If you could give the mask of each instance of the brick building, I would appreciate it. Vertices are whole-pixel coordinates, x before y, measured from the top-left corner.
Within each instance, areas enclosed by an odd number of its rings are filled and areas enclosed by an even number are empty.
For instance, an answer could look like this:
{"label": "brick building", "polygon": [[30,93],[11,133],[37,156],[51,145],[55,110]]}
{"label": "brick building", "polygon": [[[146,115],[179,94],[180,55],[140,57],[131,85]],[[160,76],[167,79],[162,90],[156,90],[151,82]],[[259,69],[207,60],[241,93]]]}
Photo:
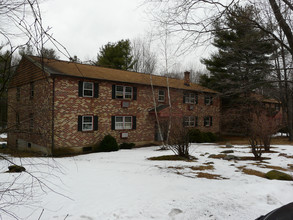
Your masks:
{"label": "brick building", "polygon": [[[181,119],[185,126],[195,127],[203,131],[219,132],[220,108],[220,100],[217,92],[211,90],[189,82],[189,72],[186,72],[184,80],[133,72],[106,68],[51,59],[43,59],[32,56],[24,56],[20,63],[16,73],[11,82],[8,92],[8,102],[9,106],[8,113],[8,146],[22,149],[42,151],[50,154],[56,148],[69,148],[78,151],[90,151],[93,144],[98,143],[105,135],[109,134],[115,137],[118,143],[131,142],[141,145],[154,142],[159,139],[156,116],[161,120],[168,119],[170,115]],[[168,85],[171,102],[171,108],[168,97]]]}

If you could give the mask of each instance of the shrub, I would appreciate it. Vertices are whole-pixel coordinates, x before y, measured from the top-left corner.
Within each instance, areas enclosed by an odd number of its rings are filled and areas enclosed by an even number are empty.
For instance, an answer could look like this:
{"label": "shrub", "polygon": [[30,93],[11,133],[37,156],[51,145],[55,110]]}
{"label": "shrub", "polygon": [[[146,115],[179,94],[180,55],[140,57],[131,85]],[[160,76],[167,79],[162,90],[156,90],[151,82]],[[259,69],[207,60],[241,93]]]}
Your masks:
{"label": "shrub", "polygon": [[122,149],[131,149],[135,147],[135,144],[133,143],[123,143],[119,145],[119,148]]}
{"label": "shrub", "polygon": [[202,133],[201,134],[200,130],[196,129],[190,129],[188,133],[189,137],[189,141],[192,143],[201,143],[203,142]]}
{"label": "shrub", "polygon": [[103,152],[118,151],[119,149],[118,145],[115,138],[114,137],[110,135],[106,135],[100,143],[101,144],[96,145],[95,147],[95,151],[98,152]]}
{"label": "shrub", "polygon": [[216,135],[210,132],[201,132],[200,130],[196,129],[190,129],[188,133],[189,137],[189,141],[192,143],[197,143],[212,142],[216,142],[218,138],[217,137]]}

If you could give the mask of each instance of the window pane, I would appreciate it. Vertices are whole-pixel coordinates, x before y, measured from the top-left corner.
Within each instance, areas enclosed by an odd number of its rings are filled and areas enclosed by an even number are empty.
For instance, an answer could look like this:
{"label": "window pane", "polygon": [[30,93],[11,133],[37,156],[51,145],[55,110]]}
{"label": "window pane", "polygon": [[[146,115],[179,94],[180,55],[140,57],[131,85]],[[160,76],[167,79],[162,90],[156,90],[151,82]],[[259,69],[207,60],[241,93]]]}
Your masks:
{"label": "window pane", "polygon": [[116,86],[116,94],[118,92],[122,92],[123,94],[123,86]]}
{"label": "window pane", "polygon": [[125,87],[125,92],[130,93],[128,92],[132,93],[132,87]]}
{"label": "window pane", "polygon": [[132,93],[125,93],[125,99],[131,99],[132,97]]}
{"label": "window pane", "polygon": [[93,92],[92,90],[84,90],[84,96],[92,96]]}
{"label": "window pane", "polygon": [[132,127],[132,123],[130,122],[125,122],[125,127],[123,128],[127,129],[131,129]]}
{"label": "window pane", "polygon": [[166,93],[162,90],[159,90],[159,95],[164,96],[165,94]]}
{"label": "window pane", "polygon": [[115,129],[123,129],[123,122],[116,122],[115,125]]}
{"label": "window pane", "polygon": [[115,122],[123,122],[123,117],[119,116],[118,115],[115,119]]}
{"label": "window pane", "polygon": [[126,116],[125,118],[125,122],[131,122],[132,120],[131,121],[132,117],[130,116]]}
{"label": "window pane", "polygon": [[84,123],[89,122],[91,123],[92,121],[92,117],[90,116],[85,116],[84,115],[83,120]]}
{"label": "window pane", "polygon": [[83,124],[83,130],[92,130],[92,124]]}
{"label": "window pane", "polygon": [[88,89],[91,90],[93,89],[93,83],[88,82],[84,82],[84,89]]}

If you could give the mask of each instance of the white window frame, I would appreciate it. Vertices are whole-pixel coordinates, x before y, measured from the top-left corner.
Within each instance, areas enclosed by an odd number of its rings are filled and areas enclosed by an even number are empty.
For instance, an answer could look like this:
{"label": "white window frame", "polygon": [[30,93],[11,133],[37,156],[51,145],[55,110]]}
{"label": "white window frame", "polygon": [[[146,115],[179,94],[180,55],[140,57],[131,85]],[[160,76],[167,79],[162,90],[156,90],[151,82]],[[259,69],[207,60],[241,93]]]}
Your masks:
{"label": "white window frame", "polygon": [[[165,90],[159,90],[158,93],[158,101],[161,102],[165,102]],[[163,94],[160,94],[161,91]]]}
{"label": "white window frame", "polygon": [[185,116],[184,119],[184,126],[187,127],[195,127],[196,125],[196,117],[194,116]]}
{"label": "white window frame", "polygon": [[209,127],[213,125],[211,125],[211,120],[212,116],[205,116],[204,119],[204,125],[205,127]]}
{"label": "white window frame", "polygon": [[212,105],[212,103],[213,97],[210,95],[205,95],[205,98],[204,99],[205,105]]}
{"label": "white window frame", "polygon": [[[115,98],[118,99],[122,99],[131,100],[133,97],[133,87],[129,86],[116,85],[115,88]],[[117,95],[117,94],[120,94],[118,98]],[[130,89],[130,91],[127,91],[127,89]],[[122,86],[122,90],[121,92],[121,88]],[[119,87],[119,91],[118,89]]]}
{"label": "white window frame", "polygon": [[[93,97],[94,95],[94,83],[92,82],[83,82],[83,97]],[[91,89],[85,88],[86,83],[87,84],[91,84],[92,86],[92,88]],[[85,91],[91,91],[92,95],[85,95]]]}
{"label": "white window frame", "polygon": [[[133,127],[133,120],[132,116],[115,116],[115,130],[131,130]],[[117,118],[122,118],[122,121],[118,122],[117,123]],[[130,122],[126,122],[126,118],[130,118],[131,119]]]}
{"label": "white window frame", "polygon": [[[82,116],[82,131],[92,131],[93,129],[93,116],[89,115],[84,115],[86,116]],[[86,118],[91,118],[91,122],[85,122],[84,118],[85,119]],[[89,125],[92,127],[88,128],[84,128],[84,125]]]}
{"label": "white window frame", "polygon": [[197,94],[195,93],[189,92],[191,93],[187,93],[183,96],[185,96],[185,103],[192,104],[197,104]]}

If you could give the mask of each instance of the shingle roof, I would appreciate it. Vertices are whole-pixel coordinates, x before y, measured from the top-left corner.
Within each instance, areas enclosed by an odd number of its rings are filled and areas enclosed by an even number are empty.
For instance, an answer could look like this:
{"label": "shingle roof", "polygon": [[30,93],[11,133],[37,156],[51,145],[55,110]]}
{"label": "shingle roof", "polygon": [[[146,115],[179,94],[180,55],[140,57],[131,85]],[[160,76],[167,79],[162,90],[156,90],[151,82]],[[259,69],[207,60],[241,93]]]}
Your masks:
{"label": "shingle roof", "polygon": [[[44,65],[44,70],[49,74],[55,74],[68,76],[81,77],[93,79],[106,80],[111,81],[132,83],[136,84],[151,85],[151,81],[154,86],[158,86],[167,87],[167,77],[147,74],[120,70],[101,67],[92,65],[84,64],[80,64],[71,62],[52,59],[41,59],[40,57],[30,56],[26,56],[27,58],[38,66],[42,64]],[[174,88],[187,90],[202,91],[200,92],[219,93],[215,91],[193,83],[190,83],[190,86],[184,85],[184,80],[176,79],[172,78],[168,78],[169,86],[170,88]]]}

